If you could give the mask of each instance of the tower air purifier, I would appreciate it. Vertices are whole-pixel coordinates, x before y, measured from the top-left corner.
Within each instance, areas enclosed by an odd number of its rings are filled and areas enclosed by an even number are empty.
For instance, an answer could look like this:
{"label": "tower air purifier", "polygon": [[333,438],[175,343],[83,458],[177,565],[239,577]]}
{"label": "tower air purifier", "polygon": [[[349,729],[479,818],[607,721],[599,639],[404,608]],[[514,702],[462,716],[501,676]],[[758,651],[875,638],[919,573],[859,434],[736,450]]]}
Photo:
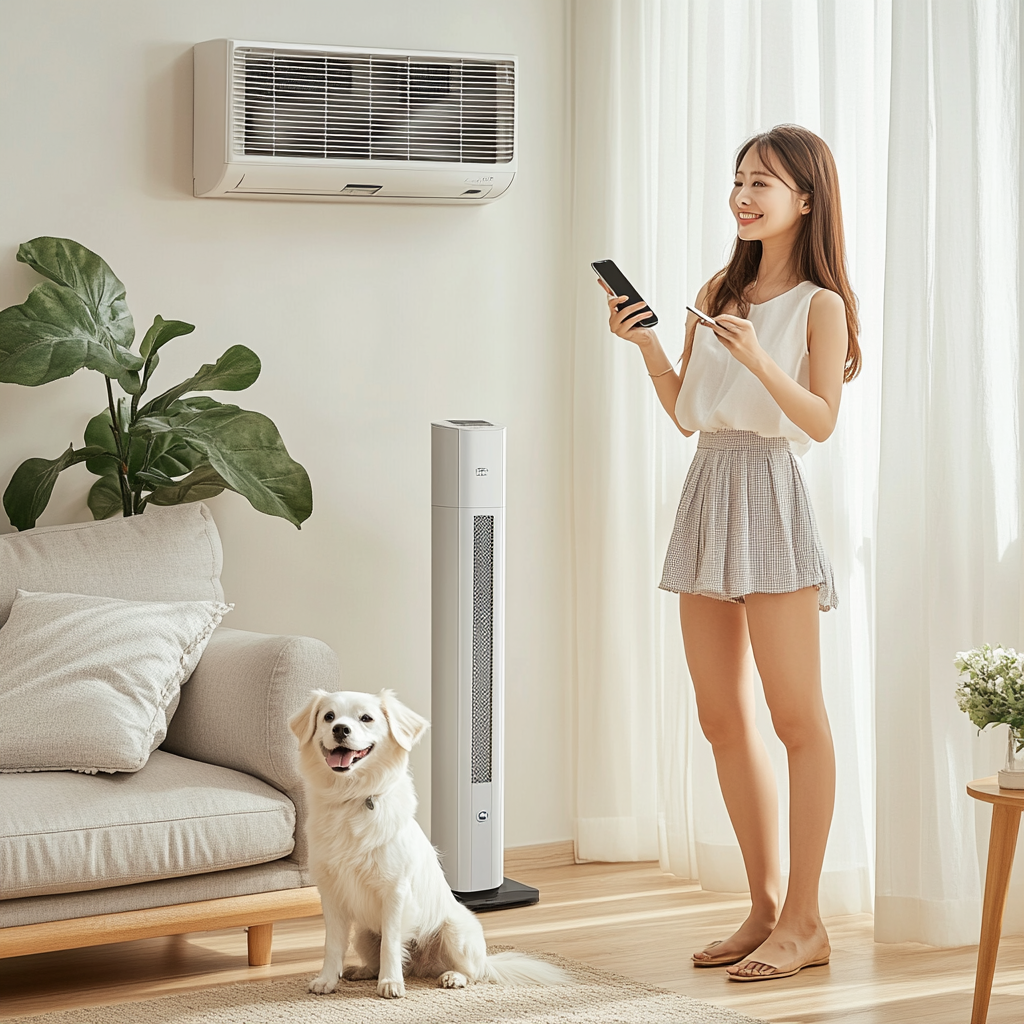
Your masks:
{"label": "tower air purifier", "polygon": [[432,788],[431,841],[438,848],[445,876],[457,899],[477,911],[538,902],[538,890],[503,877],[505,479],[505,427],[481,420],[446,420],[432,424]]}

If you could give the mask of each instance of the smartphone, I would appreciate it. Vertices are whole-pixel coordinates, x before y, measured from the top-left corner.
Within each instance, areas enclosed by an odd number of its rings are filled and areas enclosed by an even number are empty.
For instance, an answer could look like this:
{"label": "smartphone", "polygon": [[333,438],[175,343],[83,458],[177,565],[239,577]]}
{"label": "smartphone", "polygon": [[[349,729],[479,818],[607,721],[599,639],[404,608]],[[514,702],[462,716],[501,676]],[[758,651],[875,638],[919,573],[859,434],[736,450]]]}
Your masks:
{"label": "smartphone", "polygon": [[718,326],[717,322],[712,318],[694,306],[690,305],[686,305],[686,309],[696,315],[699,321],[703,324],[710,327]]}
{"label": "smartphone", "polygon": [[[638,292],[612,260],[605,259],[591,264],[593,269],[615,296],[623,295],[627,296],[627,301],[616,308],[621,309],[625,306],[644,301]],[[651,314],[640,321],[635,322],[633,326],[647,328],[655,326],[659,321],[657,317],[645,302],[646,311]]]}

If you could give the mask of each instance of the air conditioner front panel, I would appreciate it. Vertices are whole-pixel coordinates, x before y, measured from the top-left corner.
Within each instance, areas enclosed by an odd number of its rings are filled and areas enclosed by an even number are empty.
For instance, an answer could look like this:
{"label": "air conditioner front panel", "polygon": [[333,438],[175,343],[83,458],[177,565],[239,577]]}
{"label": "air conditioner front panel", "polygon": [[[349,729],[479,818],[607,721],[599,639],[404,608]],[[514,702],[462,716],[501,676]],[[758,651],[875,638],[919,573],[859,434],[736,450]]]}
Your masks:
{"label": "air conditioner front panel", "polygon": [[[294,195],[377,201],[390,199],[490,201],[507,191],[516,171],[516,59],[510,56],[413,51],[392,51],[213,39],[195,46],[195,194],[199,196]],[[381,186],[373,192],[346,188],[354,184]]]}
{"label": "air conditioner front panel", "polygon": [[306,161],[300,166],[290,166],[285,163],[231,164],[236,174],[231,176],[228,191],[238,193],[316,194],[347,198],[380,199],[407,197],[430,199],[457,199],[480,200],[492,194],[496,197],[510,185],[513,176],[509,173],[488,173],[477,168],[468,171],[431,168],[400,168],[377,163],[362,165],[345,162],[320,165]]}

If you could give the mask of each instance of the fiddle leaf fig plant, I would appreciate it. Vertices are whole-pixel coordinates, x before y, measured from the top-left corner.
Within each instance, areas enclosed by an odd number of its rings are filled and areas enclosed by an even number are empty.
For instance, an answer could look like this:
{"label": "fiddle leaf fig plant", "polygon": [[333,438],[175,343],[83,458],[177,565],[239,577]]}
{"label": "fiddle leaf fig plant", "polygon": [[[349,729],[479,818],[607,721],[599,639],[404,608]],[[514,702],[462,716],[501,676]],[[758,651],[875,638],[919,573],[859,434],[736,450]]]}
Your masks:
{"label": "fiddle leaf fig plant", "polygon": [[173,505],[211,498],[226,489],[242,494],[258,511],[283,518],[299,527],[312,513],[312,489],[306,470],[290,457],[274,423],[262,414],[217,401],[199,392],[244,390],[254,383],[262,370],[258,356],[244,345],[235,345],[181,383],[145,401],[163,346],[195,329],[193,325],[156,316],[135,353],[135,327],[125,300],[125,287],[100,256],[68,238],[39,237],[20,246],[16,257],[49,280],[36,285],[24,303],[0,311],[0,382],[39,386],[86,368],[98,371],[105,379],[107,406],[86,424],[83,447],[70,446],[54,459],[29,458],[16,469],[2,497],[11,524],[21,531],[33,527],[47,505],[60,472],[81,462],[98,478],[89,491],[88,504],[95,519],[142,513],[148,505]]}

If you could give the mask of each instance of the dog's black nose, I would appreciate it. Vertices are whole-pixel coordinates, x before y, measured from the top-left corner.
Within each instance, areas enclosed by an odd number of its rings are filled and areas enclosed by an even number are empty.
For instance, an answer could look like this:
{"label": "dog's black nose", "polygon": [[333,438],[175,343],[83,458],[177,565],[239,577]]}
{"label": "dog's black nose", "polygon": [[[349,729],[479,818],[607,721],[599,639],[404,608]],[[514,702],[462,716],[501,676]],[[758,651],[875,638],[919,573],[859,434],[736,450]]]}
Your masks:
{"label": "dog's black nose", "polygon": [[340,723],[333,726],[333,731],[334,735],[339,738],[347,737],[350,734],[351,730],[349,726]]}

